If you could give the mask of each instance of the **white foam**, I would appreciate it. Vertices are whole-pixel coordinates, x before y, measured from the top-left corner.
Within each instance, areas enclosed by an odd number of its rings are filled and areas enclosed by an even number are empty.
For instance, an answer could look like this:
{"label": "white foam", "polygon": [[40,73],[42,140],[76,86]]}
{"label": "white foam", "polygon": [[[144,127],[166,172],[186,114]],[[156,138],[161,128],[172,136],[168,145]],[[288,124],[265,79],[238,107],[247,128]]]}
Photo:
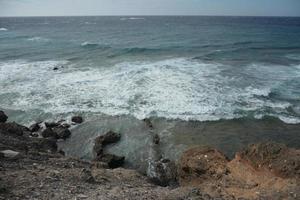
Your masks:
{"label": "white foam", "polygon": [[0,31],[8,31],[8,29],[6,28],[0,28]]}
{"label": "white foam", "polygon": [[48,38],[38,37],[34,37],[26,39],[29,41],[42,42],[47,42],[50,40]]}
{"label": "white foam", "polygon": [[120,20],[145,20],[145,18],[141,17],[124,17],[120,18]]}
{"label": "white foam", "polygon": [[154,116],[176,119],[205,121],[209,120],[230,119],[244,116],[238,111],[263,111],[267,108],[273,109],[273,114],[280,116],[291,105],[287,102],[281,101],[275,102],[263,97],[267,97],[272,89],[265,86],[234,87],[235,83],[240,80],[223,75],[222,70],[227,67],[217,63],[205,63],[186,58],[176,58],[152,62],[124,62],[108,68],[100,67],[86,68],[78,67],[74,68],[70,66],[58,71],[51,70],[56,66],[67,65],[66,61],[54,61],[32,62],[18,61],[6,63],[0,63],[0,84],[4,88],[0,90],[0,95],[14,92],[19,95],[12,100],[12,104],[3,105],[5,107],[18,108],[23,110],[30,109],[41,109],[46,112],[59,113],[77,112],[79,111],[117,115],[130,114],[139,119]]}

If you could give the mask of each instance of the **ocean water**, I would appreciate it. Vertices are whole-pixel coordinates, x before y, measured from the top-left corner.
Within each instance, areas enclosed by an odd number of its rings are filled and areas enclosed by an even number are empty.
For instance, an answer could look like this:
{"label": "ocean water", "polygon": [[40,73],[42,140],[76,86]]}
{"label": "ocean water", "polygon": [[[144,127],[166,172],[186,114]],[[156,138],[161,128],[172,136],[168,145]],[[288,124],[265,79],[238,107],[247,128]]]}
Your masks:
{"label": "ocean water", "polygon": [[[4,108],[22,110],[30,112],[37,110],[56,114],[78,112],[104,113],[110,115],[131,115],[139,119],[147,117],[159,117],[174,119],[205,121],[246,117],[259,118],[266,116],[274,116],[287,123],[300,123],[300,18],[206,17],[40,17],[38,18],[0,18],[0,106]],[[53,71],[53,67],[59,67],[58,71]]]}
{"label": "ocean water", "polygon": [[[300,124],[300,18],[252,17],[148,17],[52,17],[0,18],[0,108],[6,110],[10,115],[12,120],[27,124],[34,121],[67,118],[77,112],[90,120],[98,120],[104,116],[125,116],[126,120],[132,117],[131,123],[135,124],[137,119],[149,118],[171,120],[220,123],[224,120],[234,120],[245,119],[254,121],[271,117],[283,124]],[[162,136],[167,126],[159,132]]]}

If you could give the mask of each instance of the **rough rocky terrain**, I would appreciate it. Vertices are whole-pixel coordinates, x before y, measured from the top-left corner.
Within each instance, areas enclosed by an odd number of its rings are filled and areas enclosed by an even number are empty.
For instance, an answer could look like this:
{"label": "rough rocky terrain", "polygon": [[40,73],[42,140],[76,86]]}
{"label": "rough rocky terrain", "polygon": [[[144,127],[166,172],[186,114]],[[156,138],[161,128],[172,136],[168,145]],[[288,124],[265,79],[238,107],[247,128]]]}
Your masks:
{"label": "rough rocky terrain", "polygon": [[[94,161],[86,161],[64,156],[64,152],[58,149],[56,143],[57,139],[65,139],[71,136],[68,130],[69,125],[62,123],[37,123],[29,128],[7,121],[6,114],[0,111],[0,199],[101,199],[105,200],[112,199],[198,199],[241,199],[300,199],[300,150],[287,148],[284,144],[264,143],[251,145],[238,153],[233,160],[229,160],[219,151],[210,147],[197,147],[187,150],[176,164],[177,171],[176,176],[177,183],[164,187],[155,184],[153,180],[133,170],[121,168],[122,162],[117,159],[117,165],[112,164],[118,156],[119,160],[121,156],[105,153],[105,145],[113,142],[117,142],[121,135],[117,133],[110,132],[105,134],[100,133],[96,140],[94,149],[95,157]],[[159,144],[159,139],[156,135],[153,142],[155,146]],[[170,163],[166,158],[162,162]],[[43,133],[48,129],[49,134]],[[165,166],[161,163],[158,167]],[[150,120],[145,123],[151,124]],[[81,123],[82,119],[77,121]]]}

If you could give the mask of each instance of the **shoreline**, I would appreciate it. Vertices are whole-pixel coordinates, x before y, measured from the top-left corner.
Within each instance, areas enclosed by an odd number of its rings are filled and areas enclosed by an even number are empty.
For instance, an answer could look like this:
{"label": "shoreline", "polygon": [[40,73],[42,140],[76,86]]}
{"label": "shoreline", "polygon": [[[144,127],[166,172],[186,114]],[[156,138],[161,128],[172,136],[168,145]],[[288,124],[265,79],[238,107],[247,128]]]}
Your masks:
{"label": "shoreline", "polygon": [[[229,159],[222,153],[215,148],[199,146],[194,148],[190,148],[182,153],[180,157],[173,165],[167,157],[154,159],[152,164],[156,173],[145,176],[136,171],[119,167],[112,169],[99,160],[85,161],[67,156],[57,148],[56,142],[50,139],[31,137],[33,125],[29,128],[7,121],[0,117],[2,121],[0,125],[0,147],[1,153],[0,157],[1,163],[0,188],[0,199],[107,199],[226,199],[297,199],[300,194],[299,182],[300,150],[289,148],[281,144],[266,142],[251,145],[236,153],[234,159]],[[107,133],[102,135],[100,152],[103,152],[104,145],[116,142],[127,135],[114,133]],[[158,126],[157,121],[145,121],[144,123],[153,130]],[[152,141],[154,146],[159,144],[161,137]],[[166,187],[158,186],[167,180]],[[47,126],[55,126],[59,126],[53,123],[48,123]],[[106,155],[106,146],[102,155]],[[72,129],[70,139],[74,136]],[[175,184],[170,183],[174,180]]]}

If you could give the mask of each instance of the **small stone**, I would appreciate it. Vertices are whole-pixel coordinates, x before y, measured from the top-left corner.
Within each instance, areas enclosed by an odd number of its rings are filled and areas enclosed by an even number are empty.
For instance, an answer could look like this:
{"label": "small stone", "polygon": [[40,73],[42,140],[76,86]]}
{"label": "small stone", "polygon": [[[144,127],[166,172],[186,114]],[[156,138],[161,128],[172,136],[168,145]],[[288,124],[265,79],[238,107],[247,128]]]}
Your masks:
{"label": "small stone", "polygon": [[19,152],[14,151],[10,150],[4,150],[0,152],[3,153],[4,157],[9,158],[13,158],[17,156],[18,154],[19,156]]}
{"label": "small stone", "polygon": [[88,198],[88,196],[81,194],[79,194],[79,196],[78,194],[76,198],[79,199],[84,199]]}

